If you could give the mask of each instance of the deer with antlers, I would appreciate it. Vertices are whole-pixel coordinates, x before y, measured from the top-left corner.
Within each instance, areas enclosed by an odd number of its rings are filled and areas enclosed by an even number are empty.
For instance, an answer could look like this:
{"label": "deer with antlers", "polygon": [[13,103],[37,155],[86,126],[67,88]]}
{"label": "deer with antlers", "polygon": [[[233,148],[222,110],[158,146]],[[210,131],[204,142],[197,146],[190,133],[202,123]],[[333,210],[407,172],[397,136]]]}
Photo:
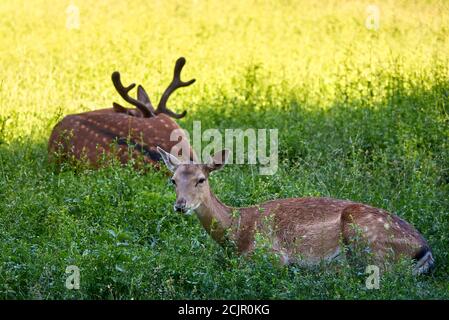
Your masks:
{"label": "deer with antlers", "polygon": [[195,211],[202,225],[215,241],[221,244],[232,243],[241,254],[250,254],[255,248],[255,234],[260,233],[268,238],[272,250],[278,254],[282,264],[297,263],[309,265],[344,256],[342,249],[354,241],[367,245],[373,255],[374,261],[383,267],[386,261],[403,256],[416,260],[414,274],[426,273],[434,266],[434,260],[430,249],[425,239],[414,227],[399,217],[384,210],[351,201],[317,197],[295,198],[274,200],[246,208],[232,208],[222,203],[211,191],[208,181],[210,173],[223,167],[228,157],[228,150],[217,152],[208,164],[200,164],[190,161],[182,162],[172,154],[158,148],[162,158],[169,170],[173,172],[172,181],[176,191],[174,210],[188,214]]}
{"label": "deer with antlers", "polygon": [[79,160],[85,158],[95,167],[99,165],[99,161],[104,153],[108,154],[112,152],[111,148],[117,147],[115,151],[121,162],[125,163],[132,158],[143,156],[144,162],[156,164],[161,159],[155,147],[160,146],[169,150],[175,147],[185,150],[189,150],[190,156],[193,160],[195,155],[182,131],[178,131],[179,135],[177,141],[170,141],[171,132],[180,128],[172,118],[179,119],[186,115],[186,110],[179,115],[167,108],[167,102],[170,96],[176,89],[194,84],[195,79],[185,82],[180,79],[181,72],[186,62],[185,58],[181,57],[176,61],[173,79],[161,97],[156,110],[153,106],[144,88],[139,85],[137,89],[137,99],[130,96],[129,92],[135,87],[134,83],[124,87],[121,81],[120,73],[116,71],[112,74],[112,82],[119,95],[127,102],[137,108],[128,109],[117,103],[113,102],[113,108],[104,109],[66,116],[55,126],[50,137],[48,149],[51,157],[58,153],[58,158],[65,158],[72,157]]}

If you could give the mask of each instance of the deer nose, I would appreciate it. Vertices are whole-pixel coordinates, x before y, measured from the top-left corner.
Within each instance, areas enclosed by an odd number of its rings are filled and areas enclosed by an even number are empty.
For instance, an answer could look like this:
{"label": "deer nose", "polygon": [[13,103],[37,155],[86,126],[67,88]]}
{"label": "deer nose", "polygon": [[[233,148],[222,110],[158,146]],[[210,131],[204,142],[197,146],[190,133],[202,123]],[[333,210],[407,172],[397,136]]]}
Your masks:
{"label": "deer nose", "polygon": [[185,212],[186,210],[186,200],[184,199],[180,199],[178,200],[177,200],[174,206],[174,210],[178,212]]}

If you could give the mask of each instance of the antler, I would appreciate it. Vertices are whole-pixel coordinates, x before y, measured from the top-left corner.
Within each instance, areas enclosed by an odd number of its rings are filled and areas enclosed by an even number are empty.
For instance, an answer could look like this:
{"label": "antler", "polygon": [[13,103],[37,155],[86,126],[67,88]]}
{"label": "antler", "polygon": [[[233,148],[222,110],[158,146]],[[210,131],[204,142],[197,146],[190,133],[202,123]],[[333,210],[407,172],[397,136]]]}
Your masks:
{"label": "antler", "polygon": [[[133,105],[137,107],[142,113],[144,117],[150,117],[155,116],[155,112],[154,108],[151,104],[149,98],[144,102],[135,99],[129,96],[128,92],[135,87],[135,84],[133,83],[126,87],[124,87],[121,81],[120,74],[117,70],[111,76],[113,84],[117,91],[124,100]],[[127,109],[114,102],[114,109]]]}
{"label": "antler", "polygon": [[185,57],[180,57],[176,62],[174,70],[174,75],[172,81],[163,94],[160,100],[157,108],[155,112],[157,114],[161,113],[165,113],[174,118],[178,119],[182,118],[186,115],[187,111],[183,111],[180,115],[168,109],[167,108],[166,104],[170,96],[175,90],[179,88],[188,86],[192,84],[196,81],[195,79],[189,80],[191,81],[184,82],[180,79],[180,75],[183,68],[186,62]]}

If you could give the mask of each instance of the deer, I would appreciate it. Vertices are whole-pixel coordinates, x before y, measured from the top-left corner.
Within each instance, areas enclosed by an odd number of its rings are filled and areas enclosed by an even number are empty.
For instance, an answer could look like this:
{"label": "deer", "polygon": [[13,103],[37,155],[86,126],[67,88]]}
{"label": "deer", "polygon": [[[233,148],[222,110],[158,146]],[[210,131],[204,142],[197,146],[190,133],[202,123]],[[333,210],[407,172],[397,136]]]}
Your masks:
{"label": "deer", "polygon": [[353,241],[367,244],[373,256],[374,261],[380,265],[380,269],[384,270],[387,261],[401,257],[410,258],[415,261],[413,274],[421,274],[429,272],[434,266],[434,259],[430,248],[423,236],[410,224],[399,217],[388,212],[365,204],[325,197],[303,197],[271,200],[251,207],[236,208],[225,205],[212,192],[209,183],[211,173],[222,168],[228,159],[229,150],[225,149],[218,152],[205,163],[179,159],[173,154],[158,147],[158,151],[167,168],[173,173],[171,181],[175,188],[176,196],[174,210],[188,215],[195,212],[200,222],[209,235],[222,246],[234,248],[239,255],[250,256],[256,248],[255,239],[256,233],[268,238],[270,251],[275,254],[280,265],[298,264],[313,266],[326,261],[332,261],[350,253],[343,249]]}
{"label": "deer", "polygon": [[[100,161],[103,154],[111,154],[115,151],[121,163],[126,163],[130,160],[141,156],[144,163],[150,163],[158,168],[160,156],[156,149],[157,145],[168,149],[178,145],[178,149],[189,150],[192,160],[195,155],[180,127],[172,118],[181,119],[187,114],[186,110],[179,114],[167,108],[167,102],[172,93],[179,88],[189,86],[194,83],[195,78],[185,82],[181,80],[181,72],[186,62],[185,57],[180,57],[175,63],[173,79],[162,95],[156,109],[154,108],[146,91],[140,84],[137,89],[137,99],[130,96],[130,92],[135,86],[135,82],[125,87],[121,80],[121,74],[117,71],[113,72],[111,78],[114,86],[121,97],[135,108],[126,108],[114,101],[112,108],[102,109],[76,114],[68,115],[55,125],[49,140],[48,147],[51,160],[56,155],[60,161],[71,157],[78,160],[86,159],[88,163],[94,167],[99,167]],[[177,129],[177,140],[171,142],[170,135]]]}

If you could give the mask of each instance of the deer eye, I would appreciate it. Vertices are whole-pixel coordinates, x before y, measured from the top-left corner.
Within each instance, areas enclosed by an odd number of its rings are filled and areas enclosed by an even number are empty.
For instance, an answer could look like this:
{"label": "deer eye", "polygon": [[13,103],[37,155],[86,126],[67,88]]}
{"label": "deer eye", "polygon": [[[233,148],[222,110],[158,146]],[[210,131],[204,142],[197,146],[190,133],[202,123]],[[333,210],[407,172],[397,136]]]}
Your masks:
{"label": "deer eye", "polygon": [[197,184],[201,184],[205,182],[205,178],[201,178],[199,179]]}
{"label": "deer eye", "polygon": [[173,185],[176,186],[176,182],[175,179],[171,178],[170,180]]}

